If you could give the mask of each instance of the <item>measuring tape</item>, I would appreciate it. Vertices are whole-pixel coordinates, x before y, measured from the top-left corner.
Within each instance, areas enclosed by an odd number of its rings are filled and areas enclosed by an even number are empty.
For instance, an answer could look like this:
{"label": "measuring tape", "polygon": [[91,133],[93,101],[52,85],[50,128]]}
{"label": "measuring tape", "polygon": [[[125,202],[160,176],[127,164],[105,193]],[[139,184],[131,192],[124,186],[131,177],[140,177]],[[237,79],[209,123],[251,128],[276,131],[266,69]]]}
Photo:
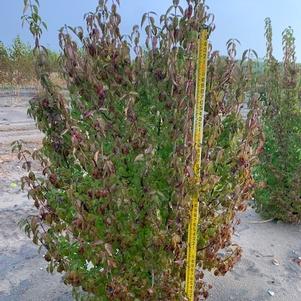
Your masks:
{"label": "measuring tape", "polygon": [[[194,113],[194,118],[193,137],[196,153],[194,164],[194,176],[196,184],[200,182],[200,175],[201,159],[203,135],[204,111],[206,83],[207,66],[208,48],[208,38],[209,32],[207,27],[201,30],[199,39],[198,52],[198,61],[196,87],[196,101]],[[192,196],[190,221],[188,228],[187,262],[186,265],[186,274],[185,291],[189,301],[194,301],[195,281],[196,260],[197,248],[197,231],[199,216],[199,193],[197,192]]]}

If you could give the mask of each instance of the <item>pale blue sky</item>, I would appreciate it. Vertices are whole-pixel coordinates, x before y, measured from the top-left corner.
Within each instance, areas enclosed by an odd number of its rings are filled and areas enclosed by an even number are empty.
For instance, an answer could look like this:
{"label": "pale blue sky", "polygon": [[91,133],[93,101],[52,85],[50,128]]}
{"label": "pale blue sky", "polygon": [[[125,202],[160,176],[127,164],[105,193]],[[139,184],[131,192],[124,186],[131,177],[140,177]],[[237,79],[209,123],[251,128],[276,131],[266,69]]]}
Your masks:
{"label": "pale blue sky", "polygon": [[[236,38],[240,40],[241,44],[241,50],[248,48],[252,48],[256,50],[261,58],[264,56],[265,43],[263,34],[264,32],[264,18],[268,16],[272,19],[274,35],[274,47],[276,56],[281,59],[281,33],[285,27],[291,25],[295,32],[297,51],[297,56],[301,61],[301,0],[206,0],[211,12],[215,14],[216,31],[211,35],[211,40],[215,49],[225,52],[225,43],[230,38]],[[49,29],[44,35],[44,44],[58,50],[57,35],[57,30],[65,23],[72,26],[79,25],[83,25],[83,14],[95,8],[98,0],[40,0],[41,6],[41,14],[48,25]],[[1,0],[0,19],[0,41],[9,44],[18,33],[24,41],[31,41],[31,37],[26,30],[21,28],[20,16],[22,15],[23,0]],[[140,23],[142,13],[150,10],[154,10],[160,14],[166,10],[173,0],[121,0],[122,29],[124,33],[129,32],[133,24]]]}

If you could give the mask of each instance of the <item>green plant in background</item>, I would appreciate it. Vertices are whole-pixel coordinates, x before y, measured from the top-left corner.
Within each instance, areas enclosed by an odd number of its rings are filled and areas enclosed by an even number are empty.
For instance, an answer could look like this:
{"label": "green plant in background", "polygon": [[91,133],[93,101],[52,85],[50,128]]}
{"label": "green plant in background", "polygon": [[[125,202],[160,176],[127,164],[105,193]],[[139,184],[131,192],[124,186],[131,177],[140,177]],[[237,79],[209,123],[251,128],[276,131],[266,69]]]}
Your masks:
{"label": "green plant in background", "polygon": [[[69,98],[64,97],[51,81],[47,67],[48,55],[39,42],[43,23],[38,14],[38,3],[25,1],[25,6],[32,12],[24,17],[36,41],[37,70],[44,92],[31,101],[29,112],[35,119],[39,128],[45,135],[42,148],[31,155],[33,159],[40,161],[44,175],[31,171],[30,154],[16,143],[29,174],[22,178],[22,185],[29,187],[29,193],[39,213],[25,221],[25,229],[35,243],[45,247],[50,272],[56,270],[64,274],[65,283],[82,289],[88,293],[85,297],[97,300],[185,300],[184,286],[187,232],[191,197],[196,189],[201,191],[200,220],[198,250],[197,297],[206,298],[208,294],[203,271],[210,270],[216,275],[224,275],[240,257],[241,249],[230,242],[236,219],[236,212],[246,208],[245,201],[251,197],[254,185],[251,170],[261,146],[261,133],[258,122],[259,112],[256,96],[253,92],[251,51],[245,53],[242,63],[236,63],[236,41],[228,41],[228,58],[222,59],[217,52],[211,52],[208,67],[208,79],[201,183],[193,183],[192,167],[195,155],[192,138],[197,42],[198,34],[202,25],[212,19],[203,1],[188,0],[185,9],[175,0],[157,25],[155,12],[143,14],[141,25],[146,34],[145,45],[141,46],[139,26],[134,26],[131,36],[122,36],[119,29],[122,16],[117,13],[119,1],[100,0],[95,12],[86,14],[87,36],[81,27],[63,27],[59,35],[62,54],[63,75],[67,83]],[[239,111],[246,98],[250,99],[251,110],[245,121]]]}
{"label": "green plant in background", "polygon": [[[0,41],[0,84],[3,85],[17,86],[37,83],[36,72],[36,58],[30,45],[26,44],[17,36],[13,41],[11,46],[6,46]],[[59,59],[59,55],[57,52],[47,49],[47,66],[44,67],[48,69],[48,73],[57,74],[60,68]]]}
{"label": "green plant in background", "polygon": [[266,18],[266,27],[267,53],[265,61],[265,76],[262,87],[262,98],[265,106],[263,116],[263,120],[266,143],[263,152],[260,157],[260,163],[255,170],[255,174],[258,181],[264,183],[256,192],[257,209],[265,216],[289,222],[299,223],[301,219],[301,189],[300,182],[301,160],[300,152],[301,140],[301,120],[300,97],[299,93],[300,89],[300,72],[296,62],[293,32],[292,28],[288,28],[282,33],[283,41],[283,49],[284,53],[283,64],[278,62],[273,56],[272,49],[272,29],[270,20]]}
{"label": "green plant in background", "polygon": [[14,40],[12,45],[9,49],[10,65],[11,71],[11,82],[21,86],[23,83],[32,81],[35,77],[35,64],[34,57],[32,52],[32,48],[28,45],[22,42],[18,35]]}
{"label": "green plant in background", "polygon": [[21,41],[20,37],[17,36],[10,47],[5,46],[2,42],[0,45],[0,62],[1,66],[0,71],[0,84],[4,85],[8,84],[17,86],[22,85],[26,83],[30,83],[36,80],[35,71],[35,60],[32,52],[32,48],[28,45]]}
{"label": "green plant in background", "polygon": [[1,65],[0,72],[0,83],[2,83],[7,77],[7,75],[10,71],[10,60],[8,51],[4,44],[1,41],[0,44],[0,67]]}
{"label": "green plant in background", "polygon": [[32,55],[32,50],[30,46],[25,44],[24,41],[23,43],[18,35],[13,41],[13,43],[10,49],[9,50],[9,54],[11,58],[12,59],[16,61],[22,57],[24,56],[28,56]]}

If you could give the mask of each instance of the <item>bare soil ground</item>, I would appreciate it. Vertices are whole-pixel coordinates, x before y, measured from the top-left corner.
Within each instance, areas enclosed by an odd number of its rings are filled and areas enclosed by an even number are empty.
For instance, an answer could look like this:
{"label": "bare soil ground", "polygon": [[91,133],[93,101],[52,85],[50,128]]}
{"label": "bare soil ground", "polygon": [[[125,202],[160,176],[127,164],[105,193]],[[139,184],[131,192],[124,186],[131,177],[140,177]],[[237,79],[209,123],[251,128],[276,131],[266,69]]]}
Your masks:
{"label": "bare soil ground", "polygon": [[32,149],[39,146],[43,137],[32,120],[28,118],[26,112],[29,99],[34,96],[35,91],[31,89],[26,89],[18,92],[10,90],[0,90],[0,301],[63,301],[72,300],[70,287],[67,287],[63,284],[61,275],[52,275],[46,272],[46,261],[43,259],[42,254],[38,254],[37,248],[29,239],[18,226],[19,221],[34,211],[31,201],[27,199],[27,194],[20,190],[19,180],[23,172],[21,166],[15,154],[11,153],[11,143],[16,140],[21,139],[26,142],[26,146]]}
{"label": "bare soil ground", "polygon": [[238,227],[233,240],[242,247],[243,251],[242,257],[234,269],[223,277],[209,277],[208,281],[213,284],[213,288],[210,293],[209,301],[267,301],[271,300],[284,301],[301,301],[301,225],[289,225],[273,221],[265,222],[255,213],[253,209],[249,208],[245,213],[241,214],[241,223]]}
{"label": "bare soil ground", "polygon": [[[19,180],[22,173],[21,164],[17,159],[15,154],[12,154],[10,145],[14,140],[23,139],[31,149],[38,147],[41,142],[42,136],[26,113],[29,98],[36,92],[28,88],[15,93],[11,90],[0,90],[0,301],[63,301],[72,300],[71,289],[63,284],[61,274],[50,275],[46,271],[46,263],[37,249],[18,226],[18,222],[33,211],[32,203],[27,197],[26,193],[21,191],[19,187]],[[214,277],[207,274],[208,282],[214,286],[210,293],[209,301],[266,301],[270,300],[281,301],[301,301],[301,225],[287,225],[272,221],[262,223],[262,219],[250,207],[247,212],[241,215],[241,222],[234,236],[234,241],[243,247],[243,256],[240,262],[224,277]]]}

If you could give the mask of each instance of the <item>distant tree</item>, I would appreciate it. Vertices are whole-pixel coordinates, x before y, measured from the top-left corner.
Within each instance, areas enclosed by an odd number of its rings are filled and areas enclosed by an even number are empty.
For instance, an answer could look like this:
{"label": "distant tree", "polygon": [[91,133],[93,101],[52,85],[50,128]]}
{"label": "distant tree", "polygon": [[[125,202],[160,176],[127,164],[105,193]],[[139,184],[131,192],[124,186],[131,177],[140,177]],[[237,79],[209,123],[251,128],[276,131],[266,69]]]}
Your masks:
{"label": "distant tree", "polygon": [[0,83],[3,82],[7,75],[10,71],[10,59],[8,50],[4,44],[4,43],[0,41]]}
{"label": "distant tree", "polygon": [[24,58],[26,56],[32,56],[32,51],[31,47],[23,42],[22,41],[19,35],[13,40],[13,43],[9,50],[9,54],[12,60],[16,60]]}

